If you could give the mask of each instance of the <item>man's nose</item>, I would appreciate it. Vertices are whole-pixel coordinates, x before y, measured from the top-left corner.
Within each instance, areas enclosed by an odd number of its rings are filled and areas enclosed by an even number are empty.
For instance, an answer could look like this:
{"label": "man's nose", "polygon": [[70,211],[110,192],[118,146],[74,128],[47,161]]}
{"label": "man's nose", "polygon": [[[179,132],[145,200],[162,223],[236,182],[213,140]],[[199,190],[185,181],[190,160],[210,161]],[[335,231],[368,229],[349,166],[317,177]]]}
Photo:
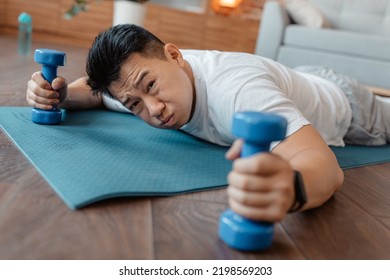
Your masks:
{"label": "man's nose", "polygon": [[146,99],[148,100],[144,100],[145,103],[149,113],[151,117],[160,117],[165,107],[164,103],[158,99],[152,96],[150,96]]}

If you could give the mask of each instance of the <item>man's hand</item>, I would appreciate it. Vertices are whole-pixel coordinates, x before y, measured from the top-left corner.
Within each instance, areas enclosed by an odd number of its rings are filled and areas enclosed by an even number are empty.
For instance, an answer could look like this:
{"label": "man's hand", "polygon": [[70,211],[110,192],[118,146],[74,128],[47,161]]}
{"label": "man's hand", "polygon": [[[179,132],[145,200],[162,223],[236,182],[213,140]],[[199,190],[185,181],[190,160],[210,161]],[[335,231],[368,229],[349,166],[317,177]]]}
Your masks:
{"label": "man's hand", "polygon": [[43,77],[40,71],[33,73],[31,79],[27,82],[26,100],[28,104],[36,108],[44,110],[49,110],[53,109],[53,106],[59,106],[66,99],[67,93],[67,83],[65,79],[61,77],[56,77],[53,81],[51,85]]}
{"label": "man's hand", "polygon": [[229,185],[227,190],[229,197],[230,208],[237,213],[252,220],[275,222],[283,219],[292,205],[294,200],[294,171],[288,162],[279,156],[271,153],[262,153],[244,158],[239,158],[242,145],[242,140],[237,140],[226,154],[227,159],[234,160],[233,168],[228,177],[228,181]]}

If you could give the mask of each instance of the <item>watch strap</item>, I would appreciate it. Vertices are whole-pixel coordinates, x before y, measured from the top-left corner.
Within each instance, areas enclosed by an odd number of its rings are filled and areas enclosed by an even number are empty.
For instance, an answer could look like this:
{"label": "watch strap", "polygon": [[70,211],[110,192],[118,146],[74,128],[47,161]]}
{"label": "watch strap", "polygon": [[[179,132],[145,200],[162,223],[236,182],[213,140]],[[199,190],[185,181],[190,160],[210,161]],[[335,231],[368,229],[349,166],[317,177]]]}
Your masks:
{"label": "watch strap", "polygon": [[306,204],[307,200],[307,198],[304,184],[301,173],[298,171],[293,171],[295,172],[294,181],[294,189],[295,195],[294,202],[292,206],[289,211],[289,213],[298,211]]}

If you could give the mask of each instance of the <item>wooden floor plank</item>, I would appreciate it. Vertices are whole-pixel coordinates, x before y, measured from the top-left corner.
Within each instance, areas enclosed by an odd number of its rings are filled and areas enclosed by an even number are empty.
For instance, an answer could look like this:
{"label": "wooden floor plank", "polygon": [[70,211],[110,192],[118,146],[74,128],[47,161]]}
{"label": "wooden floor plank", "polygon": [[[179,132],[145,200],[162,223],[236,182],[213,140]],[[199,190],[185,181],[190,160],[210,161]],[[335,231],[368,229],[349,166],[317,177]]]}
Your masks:
{"label": "wooden floor plank", "polygon": [[228,199],[228,197],[226,191],[226,186],[219,189],[203,191],[199,192],[189,193],[176,196],[176,198],[182,200],[199,201],[215,203],[225,203]]}
{"label": "wooden floor plank", "polygon": [[[117,201],[110,201],[96,204],[78,211],[70,211],[51,189],[40,190],[40,186],[45,184],[36,179],[23,191],[19,191],[0,198],[1,209],[0,224],[2,231],[0,237],[0,259],[153,259],[151,219],[145,218],[150,212],[150,203],[148,199]],[[36,189],[33,194],[28,188]]]}
{"label": "wooden floor plank", "polygon": [[371,86],[367,86],[368,89],[373,93],[381,96],[390,97],[390,89],[383,88]]}
{"label": "wooden floor plank", "polygon": [[301,259],[302,255],[296,249],[294,245],[281,229],[279,225],[276,226],[274,241],[272,247],[264,252],[256,253],[243,253],[230,248],[219,239],[218,234],[218,223],[220,215],[227,205],[218,203],[210,203],[172,198],[163,198],[153,200],[153,222],[155,243],[156,259]]}
{"label": "wooden floor plank", "polygon": [[369,166],[347,170],[345,173],[345,183],[339,192],[343,193],[358,204],[369,213],[373,216],[384,216],[390,217],[390,194],[389,190],[390,186],[390,163],[375,166],[375,170]]}
{"label": "wooden floor plank", "polygon": [[295,213],[286,218],[283,222],[284,227],[286,231],[298,247],[304,254],[306,259],[329,259],[333,260],[346,259],[390,259],[390,230],[377,220],[372,218],[367,212],[341,192],[339,192],[329,201],[322,207],[301,213]]}
{"label": "wooden floor plank", "polygon": [[382,225],[383,223],[389,230],[390,228],[390,218],[377,218],[381,223],[382,221]]}
{"label": "wooden floor plank", "polygon": [[94,204],[79,211],[71,211],[51,188],[35,169],[2,132],[0,132],[0,140],[1,144],[0,155],[1,160],[0,173],[0,259],[154,259],[151,222],[151,205],[149,199],[133,199],[111,200]]}

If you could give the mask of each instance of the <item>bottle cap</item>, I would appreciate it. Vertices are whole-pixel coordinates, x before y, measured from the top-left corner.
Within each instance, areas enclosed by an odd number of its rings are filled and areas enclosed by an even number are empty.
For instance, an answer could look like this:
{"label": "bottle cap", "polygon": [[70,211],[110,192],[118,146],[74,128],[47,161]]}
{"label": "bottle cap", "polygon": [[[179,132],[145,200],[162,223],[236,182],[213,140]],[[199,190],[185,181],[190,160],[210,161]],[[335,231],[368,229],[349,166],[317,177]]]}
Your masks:
{"label": "bottle cap", "polygon": [[23,23],[32,23],[32,19],[30,15],[27,13],[24,12],[20,14],[18,18],[18,22]]}
{"label": "bottle cap", "polygon": [[18,18],[18,22],[19,24],[23,24],[28,26],[28,30],[26,31],[32,31],[32,17],[27,13],[24,12],[20,14]]}

